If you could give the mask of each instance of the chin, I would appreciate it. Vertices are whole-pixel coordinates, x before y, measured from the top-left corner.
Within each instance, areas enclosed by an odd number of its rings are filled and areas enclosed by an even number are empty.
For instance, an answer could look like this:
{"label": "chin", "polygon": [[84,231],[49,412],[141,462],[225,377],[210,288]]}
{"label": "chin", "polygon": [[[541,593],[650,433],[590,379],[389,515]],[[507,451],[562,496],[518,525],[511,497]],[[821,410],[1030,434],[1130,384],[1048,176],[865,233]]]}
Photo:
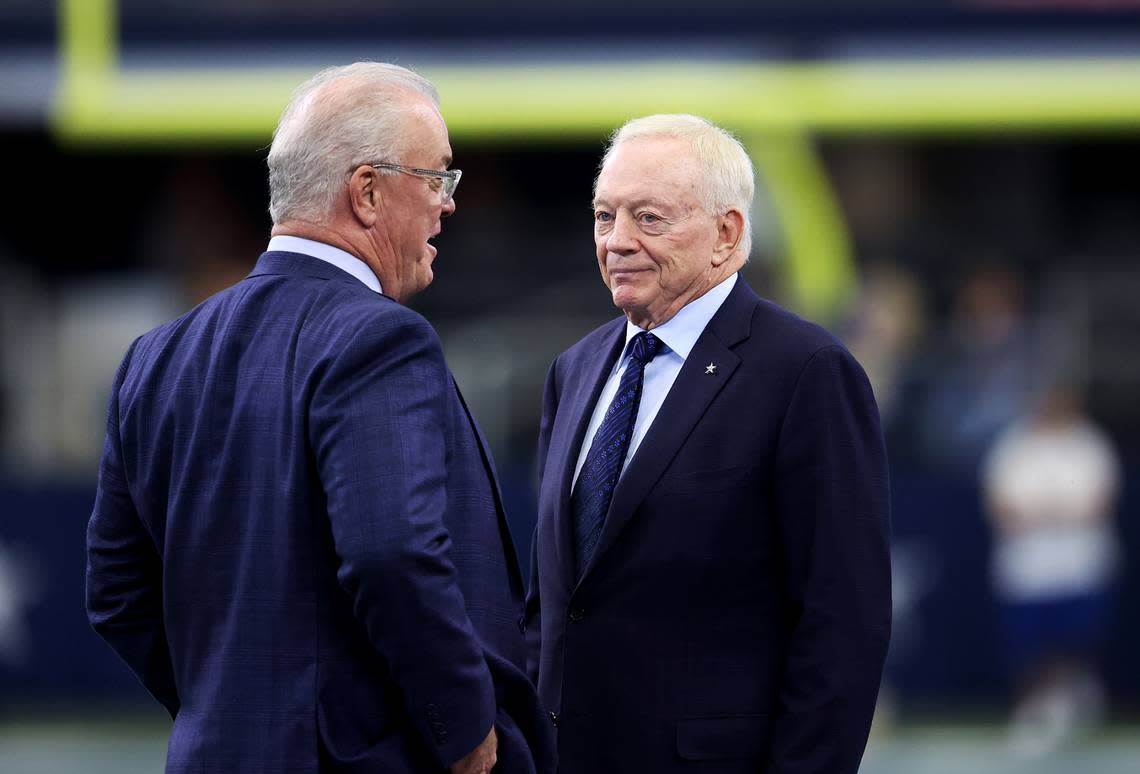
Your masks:
{"label": "chin", "polygon": [[643,305],[641,295],[633,288],[627,285],[620,285],[612,289],[612,298],[614,305],[624,311],[631,309],[639,308]]}

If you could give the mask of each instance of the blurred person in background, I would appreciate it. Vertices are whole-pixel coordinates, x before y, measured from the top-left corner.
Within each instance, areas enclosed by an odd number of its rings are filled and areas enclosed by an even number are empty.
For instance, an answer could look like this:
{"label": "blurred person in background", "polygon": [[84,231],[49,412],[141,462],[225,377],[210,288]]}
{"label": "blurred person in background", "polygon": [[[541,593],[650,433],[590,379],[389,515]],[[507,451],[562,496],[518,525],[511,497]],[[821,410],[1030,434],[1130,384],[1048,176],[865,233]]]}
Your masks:
{"label": "blurred person in background", "polygon": [[1105,639],[1110,621],[1111,586],[1119,552],[1113,517],[1120,484],[1120,464],[1110,440],[1083,411],[1078,391],[1072,385],[1056,384],[1049,388],[1030,414],[1001,433],[983,466],[982,485],[994,534],[993,580],[1002,611],[1008,659],[1018,683],[1018,701],[1014,712],[1011,741],[1018,752],[1044,754],[1067,739],[1082,726],[1095,725],[1104,715],[1104,692],[1097,671],[1098,652]]}
{"label": "blurred person in background", "polygon": [[880,261],[866,268],[855,307],[841,334],[842,339],[865,370],[873,389],[879,411],[885,425],[889,424],[904,365],[911,360],[926,330],[926,310],[921,288],[916,278],[901,265]]}
{"label": "blurred person in background", "polygon": [[950,320],[945,332],[927,346],[917,348],[918,358],[906,369],[911,372],[900,387],[889,422],[890,448],[902,458],[912,457],[925,464],[973,480],[981,460],[997,435],[1020,416],[1023,407],[1032,396],[1036,366],[1031,321],[1025,310],[1025,286],[1014,268],[998,265],[982,265],[968,272],[954,293]]}
{"label": "blurred person in background", "polygon": [[179,318],[142,336],[129,348],[114,383],[97,495],[88,530],[87,602],[90,621],[174,718],[166,770],[251,772],[428,771],[531,772],[552,770],[552,729],[525,674],[525,645],[517,622],[522,610],[522,582],[488,450],[457,389],[431,325],[401,304],[432,281],[433,239],[455,207],[456,171],[436,89],[420,76],[392,64],[360,63],[323,71],[297,89],[279,122],[268,158],[273,236],[250,275]]}
{"label": "blurred person in background", "polygon": [[864,751],[888,643],[890,623],[889,499],[885,452],[874,398],[862,367],[829,333],[756,296],[738,273],[749,257],[753,167],[740,141],[701,117],[662,114],[633,120],[614,134],[594,187],[594,235],[600,272],[623,316],[596,330],[556,359],[547,376],[539,448],[540,487],[527,630],[541,697],[556,719],[560,771],[566,774],[693,771],[855,774]]}

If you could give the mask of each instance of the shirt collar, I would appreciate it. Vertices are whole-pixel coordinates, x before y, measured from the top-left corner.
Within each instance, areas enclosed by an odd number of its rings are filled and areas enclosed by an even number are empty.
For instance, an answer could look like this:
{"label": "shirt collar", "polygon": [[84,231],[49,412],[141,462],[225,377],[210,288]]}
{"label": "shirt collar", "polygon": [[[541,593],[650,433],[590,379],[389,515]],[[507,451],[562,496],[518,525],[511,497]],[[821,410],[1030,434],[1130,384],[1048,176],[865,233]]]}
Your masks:
{"label": "shirt collar", "polygon": [[[723,303],[733,288],[739,273],[734,273],[701,296],[685,305],[670,320],[650,331],[671,350],[685,360],[708,323]],[[627,320],[626,331],[626,343],[627,347],[631,339],[643,330]]]}
{"label": "shirt collar", "polygon": [[267,250],[297,253],[316,258],[331,264],[353,276],[376,293],[382,293],[380,282],[370,268],[359,258],[341,249],[325,243],[305,238],[288,235],[278,235],[271,238]]}

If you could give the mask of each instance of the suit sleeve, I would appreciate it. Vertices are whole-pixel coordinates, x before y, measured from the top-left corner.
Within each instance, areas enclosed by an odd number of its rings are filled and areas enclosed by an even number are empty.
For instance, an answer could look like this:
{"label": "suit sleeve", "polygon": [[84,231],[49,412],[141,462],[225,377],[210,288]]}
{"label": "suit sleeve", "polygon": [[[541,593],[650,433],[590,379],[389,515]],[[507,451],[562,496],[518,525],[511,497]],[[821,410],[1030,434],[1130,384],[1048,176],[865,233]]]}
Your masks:
{"label": "suit sleeve", "polygon": [[163,621],[162,606],[162,569],[160,553],[138,515],[127,484],[120,434],[120,392],[134,345],[121,364],[115,379],[108,411],[107,430],[94,506],[87,530],[86,604],[89,620],[94,628],[120,656],[155,698],[175,717],[180,705]]}
{"label": "suit sleeve", "polygon": [[400,686],[410,717],[440,765],[446,768],[475,748],[485,738],[496,718],[495,694],[483,652],[469,620],[449,553],[450,537],[442,521],[447,501],[445,469],[445,400],[450,381],[436,333],[422,318],[405,309],[365,322],[330,365],[315,390],[309,417],[311,440],[325,493],[333,540],[340,563],[338,581],[352,599],[354,612],[374,646],[386,660],[393,680]]}
{"label": "suit sleeve", "polygon": [[[540,595],[538,565],[538,527],[537,522],[531,540],[530,582],[526,601],[525,624],[527,651],[527,672],[532,683],[537,685],[538,679],[541,636]],[[556,415],[558,402],[556,380],[557,360],[549,369],[544,388],[543,410],[540,425],[537,460],[538,486],[538,496],[540,497],[552,429]]]}
{"label": "suit sleeve", "polygon": [[779,523],[785,552],[791,634],[782,679],[767,774],[856,774],[867,741],[889,639],[891,608],[889,537],[889,491],[886,457],[877,409],[866,375],[848,351],[836,346],[817,351],[799,375],[780,434],[775,477]]}

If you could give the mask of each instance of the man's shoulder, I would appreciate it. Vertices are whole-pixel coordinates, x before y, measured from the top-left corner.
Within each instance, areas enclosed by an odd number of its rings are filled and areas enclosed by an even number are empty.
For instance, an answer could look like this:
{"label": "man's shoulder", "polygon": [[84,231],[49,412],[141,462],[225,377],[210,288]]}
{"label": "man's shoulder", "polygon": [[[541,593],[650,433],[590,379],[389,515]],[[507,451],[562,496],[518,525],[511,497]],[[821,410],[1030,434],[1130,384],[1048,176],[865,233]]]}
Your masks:
{"label": "man's shoulder", "polygon": [[793,377],[802,372],[807,365],[818,357],[854,362],[854,358],[842,342],[822,325],[807,319],[773,301],[760,297],[745,285],[736,289],[711,323],[712,333],[722,337],[722,342],[731,348],[743,362],[770,375],[777,375],[781,378]]}
{"label": "man's shoulder", "polygon": [[279,277],[250,276],[212,295],[181,315],[149,330],[138,337],[129,351],[138,361],[159,356],[175,347],[187,355],[198,345],[252,335],[266,345],[273,346],[283,336],[299,335],[302,340],[316,340],[323,349],[345,346],[352,341],[363,342],[396,334],[438,338],[430,323],[419,313],[358,283],[337,282],[297,276]]}
{"label": "man's shoulder", "polygon": [[132,351],[144,351],[166,344],[188,325],[212,307],[223,303],[226,297],[233,294],[239,283],[215,293],[181,314],[148,330],[137,337],[131,348]]}
{"label": "man's shoulder", "polygon": [[[740,291],[739,297],[726,302],[710,324],[710,335],[718,335],[718,330],[735,339],[728,331],[741,323],[723,325],[725,316],[742,316],[746,319],[743,324],[749,333],[742,342],[731,342],[744,357],[753,354],[769,358],[776,357],[802,363],[821,350],[832,348],[847,354],[847,349],[837,337],[821,325],[805,318],[771,300],[759,296],[745,285]],[[575,364],[593,361],[608,354],[610,347],[625,328],[626,320],[624,316],[619,316],[595,328],[558,356],[558,363]]]}
{"label": "man's shoulder", "polygon": [[821,350],[833,348],[846,352],[846,348],[838,338],[820,324],[804,318],[772,301],[760,298],[753,311],[751,323],[751,344],[769,353],[788,357],[795,360],[808,359]]}

